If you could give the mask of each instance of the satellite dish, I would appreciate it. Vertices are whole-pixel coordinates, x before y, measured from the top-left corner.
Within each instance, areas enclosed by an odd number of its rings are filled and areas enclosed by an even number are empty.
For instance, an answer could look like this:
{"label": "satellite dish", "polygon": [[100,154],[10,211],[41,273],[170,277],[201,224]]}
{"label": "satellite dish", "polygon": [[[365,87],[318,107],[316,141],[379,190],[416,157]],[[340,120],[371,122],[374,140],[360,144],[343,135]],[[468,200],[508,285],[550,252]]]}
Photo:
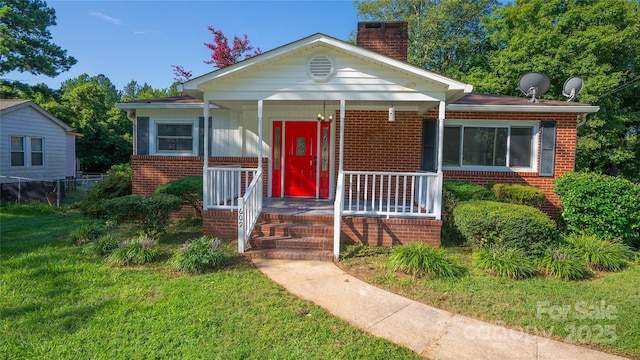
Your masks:
{"label": "satellite dish", "polygon": [[531,97],[530,102],[537,103],[538,101],[536,97],[545,94],[548,90],[550,86],[550,82],[549,78],[545,75],[541,73],[535,72],[532,72],[522,75],[518,83],[519,88],[527,97]]}
{"label": "satellite dish", "polygon": [[583,80],[578,77],[572,77],[565,81],[563,88],[563,95],[569,98],[568,102],[574,99],[576,95],[580,92],[583,87]]}

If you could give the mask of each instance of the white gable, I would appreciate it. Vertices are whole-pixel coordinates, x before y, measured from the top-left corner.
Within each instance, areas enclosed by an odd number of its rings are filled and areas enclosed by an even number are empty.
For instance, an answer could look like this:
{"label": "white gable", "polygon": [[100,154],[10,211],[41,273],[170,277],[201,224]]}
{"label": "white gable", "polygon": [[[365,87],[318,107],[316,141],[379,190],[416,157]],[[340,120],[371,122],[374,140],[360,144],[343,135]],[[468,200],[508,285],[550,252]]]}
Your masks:
{"label": "white gable", "polygon": [[[471,91],[471,86],[419,68],[363,48],[318,34],[186,82],[183,89],[189,95],[210,100],[213,104],[232,108],[243,102],[254,102],[258,100],[320,101],[341,100],[371,102],[413,102],[418,103],[446,101],[451,102]],[[332,66],[331,74],[325,77],[317,75],[311,65],[317,65],[321,71],[329,71],[326,66]]]}

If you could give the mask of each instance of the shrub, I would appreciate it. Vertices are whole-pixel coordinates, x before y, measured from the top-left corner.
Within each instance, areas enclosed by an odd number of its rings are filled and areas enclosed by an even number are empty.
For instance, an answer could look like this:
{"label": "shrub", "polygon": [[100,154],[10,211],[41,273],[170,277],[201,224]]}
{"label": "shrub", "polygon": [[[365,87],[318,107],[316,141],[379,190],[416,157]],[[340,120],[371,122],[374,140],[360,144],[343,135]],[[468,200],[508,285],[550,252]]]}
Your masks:
{"label": "shrub", "polygon": [[414,276],[419,276],[426,275],[433,278],[448,277],[460,277],[468,273],[466,268],[453,262],[447,257],[444,249],[433,248],[426,244],[418,242],[414,242],[406,245],[394,247],[387,261],[388,266],[394,271],[403,271],[411,274]]}
{"label": "shrub", "polygon": [[171,266],[176,270],[193,274],[203,273],[208,269],[225,266],[230,263],[230,259],[220,248],[220,240],[204,236],[199,238],[188,241],[183,245],[182,249],[173,256],[170,261]]}
{"label": "shrub", "polygon": [[95,240],[103,234],[105,230],[105,225],[99,222],[95,221],[90,221],[84,223],[70,233],[69,240],[72,243],[76,245],[82,245],[91,242]]}
{"label": "shrub", "polygon": [[154,236],[165,230],[166,226],[168,225],[171,212],[180,210],[181,204],[180,198],[172,195],[162,194],[150,195],[152,196],[135,195],[131,195],[108,200],[104,202],[103,207],[109,219],[118,222],[137,222],[143,234],[150,236]]}
{"label": "shrub", "polygon": [[85,250],[85,253],[100,256],[105,256],[110,254],[121,245],[122,241],[120,238],[111,234],[105,234],[96,239],[91,243],[88,246]]}
{"label": "shrub", "polygon": [[111,252],[107,259],[109,263],[120,265],[141,265],[153,261],[158,254],[157,242],[154,238],[144,235],[140,235],[139,237],[129,240],[123,242]]}
{"label": "shrub", "polygon": [[548,216],[539,210],[528,206],[480,200],[461,203],[454,210],[455,224],[469,244],[476,246],[492,245],[492,244],[520,249],[529,254],[541,254],[549,245],[557,242],[557,234],[555,224]]}
{"label": "shrub", "polygon": [[131,175],[132,173],[132,169],[131,164],[132,163],[129,162],[125,163],[112,165],[108,171],[109,174],[118,173],[123,173]]}
{"label": "shrub", "polygon": [[626,246],[622,244],[600,239],[595,235],[577,234],[572,234],[565,238],[568,243],[572,245],[577,255],[589,266],[594,270],[607,271],[616,271],[620,270],[626,266],[628,261],[632,256],[632,251]]}
{"label": "shrub", "polygon": [[103,204],[106,200],[124,196],[130,195],[132,191],[131,178],[131,174],[124,172],[117,172],[109,175],[103,180],[87,191],[86,197],[79,203],[79,208],[83,215],[93,217],[102,217],[105,213],[103,208]]}
{"label": "shrub", "polygon": [[579,280],[589,278],[592,274],[590,270],[571,247],[564,246],[559,248],[550,248],[539,261],[541,270],[544,274],[565,280]]}
{"label": "shrub", "polygon": [[476,199],[497,200],[494,194],[489,190],[479,185],[464,181],[458,180],[445,180],[443,184],[442,205],[443,203],[442,214],[442,219],[443,223],[441,231],[441,236],[443,245],[460,245],[464,242],[464,238],[456,227],[453,214],[453,209],[461,202]]}
{"label": "shrub", "polygon": [[561,216],[569,231],[577,233],[581,232],[597,236],[602,239],[611,240],[621,238],[628,246],[640,247],[640,186],[625,179],[592,173],[578,173],[572,172],[561,175],[556,181],[554,191],[562,200],[562,208]]}
{"label": "shrub", "polygon": [[540,209],[546,199],[544,191],[537,187],[527,185],[498,183],[493,185],[491,188],[492,191],[500,201],[508,203],[532,206]]}
{"label": "shrub", "polygon": [[158,187],[155,192],[157,194],[170,194],[181,198],[185,202],[190,204],[195,210],[200,217],[202,214],[203,184],[203,180],[202,176],[188,176],[177,179],[164,184]]}
{"label": "shrub", "polygon": [[482,247],[478,249],[472,254],[473,264],[478,267],[498,276],[516,279],[520,279],[529,278],[535,276],[538,272],[532,259],[525,254],[522,250],[514,248],[508,248],[500,246],[491,245],[491,246]]}

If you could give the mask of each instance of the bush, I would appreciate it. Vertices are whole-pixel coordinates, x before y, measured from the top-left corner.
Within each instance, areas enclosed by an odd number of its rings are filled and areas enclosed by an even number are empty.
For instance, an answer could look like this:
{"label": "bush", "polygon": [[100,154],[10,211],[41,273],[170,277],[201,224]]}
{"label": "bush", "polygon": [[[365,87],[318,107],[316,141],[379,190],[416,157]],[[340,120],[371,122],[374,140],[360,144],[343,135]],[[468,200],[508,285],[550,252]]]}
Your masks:
{"label": "bush", "polygon": [[86,222],[81,225],[76,229],[70,233],[69,239],[70,243],[77,245],[81,245],[86,244],[95,240],[101,236],[105,231],[105,225],[99,222],[95,221],[89,221],[91,222]]}
{"label": "bush", "polygon": [[617,271],[623,269],[628,264],[627,262],[632,256],[632,251],[626,246],[622,244],[600,239],[596,235],[572,234],[565,238],[568,243],[572,245],[577,255],[590,267],[595,270],[606,271]]}
{"label": "bush", "polygon": [[109,263],[120,265],[140,265],[151,262],[156,258],[159,252],[157,246],[157,242],[154,238],[143,235],[136,238],[122,242],[119,246],[113,250],[107,259]]}
{"label": "bush", "polygon": [[476,246],[496,245],[519,249],[530,255],[542,254],[549,245],[557,242],[557,235],[555,223],[545,214],[539,210],[528,206],[480,200],[461,203],[454,210],[455,224],[469,244]]}
{"label": "bush", "polygon": [[442,214],[442,219],[443,223],[441,232],[441,236],[443,245],[460,245],[464,242],[464,238],[456,227],[453,214],[453,209],[461,202],[477,199],[492,200],[497,200],[494,194],[489,190],[479,185],[464,181],[458,180],[445,180],[443,184],[442,205],[443,203]]}
{"label": "bush", "polygon": [[112,165],[110,169],[108,171],[109,174],[118,173],[123,173],[131,175],[132,173],[132,169],[131,164],[132,163],[129,162],[125,163]]}
{"label": "bush", "polygon": [[124,172],[117,172],[109,175],[103,180],[98,183],[87,192],[86,196],[79,204],[79,208],[83,215],[93,217],[102,217],[105,213],[102,205],[107,200],[128,195],[132,193],[131,174]]}
{"label": "bush", "polygon": [[414,242],[406,245],[394,247],[390,256],[387,262],[388,266],[394,271],[403,271],[411,274],[414,276],[419,276],[426,275],[433,278],[448,277],[461,277],[467,273],[467,269],[460,265],[456,264],[447,258],[445,250],[434,248],[426,244],[418,242]]}
{"label": "bush", "polygon": [[199,238],[188,241],[183,245],[182,249],[171,258],[170,263],[173,268],[179,271],[186,272],[190,274],[196,274],[205,272],[206,270],[227,265],[230,263],[230,258],[219,249],[220,245],[220,240],[204,236]]}
{"label": "bush", "polygon": [[155,192],[157,194],[170,194],[181,198],[185,202],[190,204],[201,218],[202,213],[203,185],[203,180],[202,176],[189,176],[177,179],[164,184],[157,188]]}
{"label": "bush", "polygon": [[116,222],[137,222],[143,234],[150,236],[154,236],[165,230],[166,227],[169,223],[169,217],[172,212],[180,210],[181,206],[181,199],[175,196],[164,194],[150,195],[152,196],[136,195],[131,195],[108,200],[103,203],[103,207],[109,219]]}
{"label": "bush", "polygon": [[546,196],[543,190],[537,187],[527,185],[498,183],[492,186],[491,190],[501,202],[531,206],[540,209],[546,200]]}
{"label": "bush", "polygon": [[547,250],[546,254],[539,260],[541,270],[544,274],[565,280],[579,280],[589,278],[592,274],[590,270],[571,247],[564,246],[559,248],[551,249]]}
{"label": "bush", "polygon": [[525,254],[522,250],[514,248],[509,248],[492,245],[485,247],[479,248],[472,254],[473,264],[480,268],[498,276],[516,279],[520,279],[529,278],[535,276],[538,272],[532,259]]}
{"label": "bush", "polygon": [[576,173],[572,172],[561,175],[556,181],[554,191],[562,200],[562,208],[561,216],[569,231],[576,233],[584,232],[586,234],[595,235],[600,238],[610,240],[620,238],[628,245],[636,248],[640,247],[640,186],[625,179],[592,173]]}
{"label": "bush", "polygon": [[99,256],[105,256],[110,254],[121,245],[122,241],[120,238],[111,234],[105,234],[96,239],[91,243],[88,246],[85,250],[85,253],[94,255]]}

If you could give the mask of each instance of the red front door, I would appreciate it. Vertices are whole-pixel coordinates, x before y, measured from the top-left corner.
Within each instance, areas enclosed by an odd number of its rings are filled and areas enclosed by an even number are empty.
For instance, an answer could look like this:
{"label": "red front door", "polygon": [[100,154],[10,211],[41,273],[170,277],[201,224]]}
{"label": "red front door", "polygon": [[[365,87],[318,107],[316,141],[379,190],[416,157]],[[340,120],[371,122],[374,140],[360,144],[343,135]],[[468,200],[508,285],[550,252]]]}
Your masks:
{"label": "red front door", "polygon": [[316,197],[317,143],[317,122],[286,122],[284,148],[285,164],[284,168],[285,172],[284,181],[285,196],[291,196]]}

